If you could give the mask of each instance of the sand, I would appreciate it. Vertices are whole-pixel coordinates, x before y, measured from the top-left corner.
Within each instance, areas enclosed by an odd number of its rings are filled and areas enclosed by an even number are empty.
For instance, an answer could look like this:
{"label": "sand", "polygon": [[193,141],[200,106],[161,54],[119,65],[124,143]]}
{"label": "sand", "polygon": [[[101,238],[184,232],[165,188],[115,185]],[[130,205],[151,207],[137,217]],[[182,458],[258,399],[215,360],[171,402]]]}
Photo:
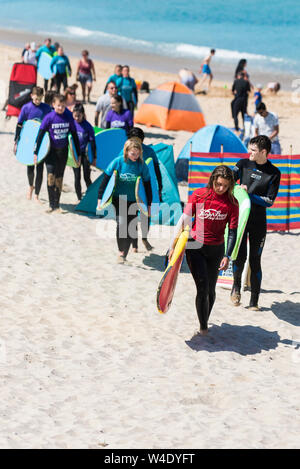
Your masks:
{"label": "sand", "polygon": [[[152,229],[149,239],[156,249],[148,254],[140,241],[138,254],[129,253],[127,265],[118,265],[114,220],[105,221],[75,213],[76,197],[72,170],[67,167],[61,203],[67,213],[46,215],[47,195],[45,180],[41,192],[42,205],[26,200],[27,183],[26,169],[17,162],[12,152],[16,120],[5,121],[2,112],[0,124],[1,192],[0,216],[1,282],[0,311],[0,448],[96,448],[100,449],[141,448],[299,448],[299,383],[300,343],[299,232],[268,234],[263,256],[263,279],[260,312],[248,311],[249,292],[243,293],[241,307],[231,307],[228,291],[218,287],[216,301],[210,320],[210,332],[206,338],[192,337],[198,326],[194,303],[195,286],[185,263],[180,274],[172,307],[165,316],[156,311],[156,290],[163,271],[163,258],[169,242],[170,229],[162,226],[159,235]],[[269,109],[279,113],[281,142],[285,153],[292,144],[294,153],[300,152],[298,136],[298,106],[292,102],[292,94],[281,92],[277,97],[265,99]],[[209,96],[198,96],[208,124],[232,125],[230,114],[230,93],[221,82],[216,82]],[[174,144],[175,157],[189,137],[189,133],[144,128],[147,136],[146,142]],[[6,87],[12,63],[18,58],[19,50],[9,46],[0,46],[1,81]],[[175,75],[134,68],[131,76],[149,81],[152,88]],[[102,92],[106,77],[112,72],[113,64],[96,62],[97,78],[92,95],[94,102]],[[86,105],[88,118],[93,123],[94,105]],[[186,187],[180,187],[182,199],[186,199]],[[93,181],[100,173],[96,170],[92,172]]]}

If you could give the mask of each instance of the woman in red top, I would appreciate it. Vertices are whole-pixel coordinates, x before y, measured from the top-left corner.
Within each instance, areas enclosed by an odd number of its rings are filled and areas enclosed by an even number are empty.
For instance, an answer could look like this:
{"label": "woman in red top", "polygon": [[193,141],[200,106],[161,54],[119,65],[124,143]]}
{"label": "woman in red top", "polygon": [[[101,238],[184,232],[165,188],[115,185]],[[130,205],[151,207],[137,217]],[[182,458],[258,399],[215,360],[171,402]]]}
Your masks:
{"label": "woman in red top", "polygon": [[82,88],[83,103],[85,103],[86,91],[86,86],[87,88],[88,102],[90,102],[90,95],[92,88],[92,84],[93,80],[96,81],[96,75],[93,61],[89,57],[89,52],[85,49],[82,53],[82,58],[79,62],[77,67],[77,71],[76,78],[81,84]]}
{"label": "woman in red top", "polygon": [[[232,193],[235,183],[232,170],[226,166],[220,165],[214,169],[209,179],[207,187],[195,190],[191,196],[177,227],[175,240],[178,234],[185,226],[189,225],[191,237],[186,250],[186,259],[197,288],[196,306],[200,327],[200,335],[206,335],[208,331],[208,321],[215,299],[215,289],[219,271],[228,269],[229,259],[235,245],[239,213],[238,204]],[[229,234],[226,253],[224,247],[224,233],[228,222]],[[169,259],[173,252],[173,243],[169,253]]]}

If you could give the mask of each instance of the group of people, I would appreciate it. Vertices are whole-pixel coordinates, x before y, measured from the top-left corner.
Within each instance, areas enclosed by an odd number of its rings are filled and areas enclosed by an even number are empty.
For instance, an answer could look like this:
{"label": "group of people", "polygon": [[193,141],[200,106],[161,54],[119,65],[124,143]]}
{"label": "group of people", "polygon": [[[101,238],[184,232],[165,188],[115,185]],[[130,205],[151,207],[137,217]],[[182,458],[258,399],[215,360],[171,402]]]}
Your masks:
{"label": "group of people", "polygon": [[[62,45],[56,42],[53,45],[51,38],[46,38],[43,44],[38,46],[37,47],[35,42],[26,44],[22,52],[22,58],[23,62],[38,66],[42,53],[45,53],[52,57],[50,68],[53,75],[50,82],[50,89],[54,89],[58,94],[63,86],[64,92],[68,86],[68,78],[72,75],[72,71],[69,59],[65,54]],[[90,95],[92,88],[92,84],[96,79],[96,74],[93,61],[89,57],[89,53],[87,50],[83,50],[81,54],[81,58],[78,63],[76,73],[76,80],[80,82],[82,90],[83,102],[84,104],[86,100],[90,101]],[[44,90],[47,91],[48,89],[49,80],[44,78]]]}
{"label": "group of people", "polygon": [[[241,114],[243,123],[246,115],[248,115],[248,101],[250,93],[253,91],[254,110],[254,115],[252,119],[252,123],[254,136],[263,135],[267,135],[271,141],[271,154],[281,154],[281,149],[279,139],[279,125],[278,116],[274,113],[267,110],[266,104],[262,101],[263,97],[262,92],[263,86],[257,83],[256,90],[250,81],[249,75],[246,69],[247,63],[246,59],[241,59],[235,71],[235,78],[232,87],[232,91],[234,98],[231,103],[231,111],[234,122],[235,130],[238,133],[240,129],[239,124],[239,114]],[[266,89],[266,93],[270,93],[275,94],[280,90],[280,83],[269,83]]]}
{"label": "group of people", "polygon": [[[238,204],[233,195],[233,189],[236,181],[247,191],[251,201],[251,210],[237,259],[233,263],[234,284],[231,293],[231,300],[234,306],[239,306],[241,301],[241,278],[247,255],[247,238],[250,244],[251,294],[249,308],[258,312],[262,276],[261,258],[266,236],[266,208],[274,203],[280,185],[280,172],[268,159],[276,134],[261,134],[262,119],[271,119],[262,102],[257,107],[257,129],[259,134],[250,140],[250,157],[237,162],[233,170],[221,164],[211,174],[206,188],[195,190],[188,202],[175,230],[169,250],[169,259],[171,258],[178,235],[186,226],[190,227],[191,240],[186,251],[186,258],[197,289],[196,306],[201,336],[208,333],[208,322],[216,297],[215,291],[219,270],[227,269],[236,240],[239,213]],[[142,177],[147,198],[147,214],[140,213],[143,243],[147,250],[153,249],[147,238],[150,224],[152,193],[149,169],[145,162],[150,156],[153,160],[160,198],[162,202],[162,179],[156,154],[151,147],[143,144],[144,134],[142,129],[133,127],[132,107],[134,91],[134,86],[129,85],[129,67],[118,67],[107,82],[104,95],[98,100],[95,116],[95,126],[101,118],[101,126],[106,128],[120,126],[126,130],[128,138],[122,151],[105,170],[98,194],[98,206],[100,210],[102,198],[111,176],[116,170],[118,177],[112,201],[116,211],[116,237],[118,249],[118,263],[125,263],[130,247],[137,253],[138,247],[137,227],[139,207],[135,190],[137,178]],[[47,171],[47,186],[49,201],[48,213],[61,212],[60,203],[64,174],[68,158],[69,138],[71,134],[79,159],[79,166],[74,169],[74,186],[79,201],[82,197],[81,180],[81,167],[87,187],[92,183],[90,175],[90,162],[87,155],[87,146],[91,144],[94,165],[96,158],[95,131],[86,118],[83,103],[67,103],[67,96],[48,91],[43,102],[44,89],[36,86],[32,91],[32,101],[23,106],[16,126],[14,151],[16,152],[23,124],[29,119],[39,119],[41,123],[34,150],[34,165],[27,168],[29,187],[27,198],[31,199],[34,191],[38,201],[43,178],[44,164]],[[37,164],[40,146],[47,131],[50,138],[50,150],[45,160]],[[227,223],[229,228],[228,243],[225,251],[224,234]],[[249,77],[245,79],[239,71],[236,80],[242,79],[249,83]]]}

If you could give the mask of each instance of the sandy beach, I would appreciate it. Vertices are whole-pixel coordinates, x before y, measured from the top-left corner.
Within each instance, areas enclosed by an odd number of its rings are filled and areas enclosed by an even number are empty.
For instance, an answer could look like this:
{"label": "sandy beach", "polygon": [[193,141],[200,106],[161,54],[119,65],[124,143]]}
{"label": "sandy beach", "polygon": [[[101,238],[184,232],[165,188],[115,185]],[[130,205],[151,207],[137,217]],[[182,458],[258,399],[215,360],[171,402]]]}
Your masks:
{"label": "sandy beach", "polygon": [[[172,307],[165,316],[156,311],[156,290],[163,271],[163,260],[169,241],[170,229],[162,226],[158,237],[156,230],[150,231],[149,241],[155,246],[150,254],[139,241],[139,254],[129,253],[127,265],[118,265],[114,220],[105,221],[74,212],[77,201],[72,170],[68,167],[65,173],[62,207],[67,213],[49,215],[45,213],[48,199],[45,177],[41,193],[42,206],[26,199],[27,183],[26,168],[16,161],[12,151],[16,119],[5,120],[3,111],[0,118],[1,195],[0,211],[1,288],[0,305],[0,369],[1,391],[0,414],[0,448],[63,448],[119,449],[124,448],[194,448],[198,449],[227,448],[299,448],[299,386],[300,341],[299,230],[288,233],[268,233],[263,255],[263,277],[260,313],[248,310],[249,292],[243,293],[241,307],[232,307],[229,298],[229,291],[218,287],[216,301],[210,320],[208,337],[193,337],[198,325],[194,302],[195,287],[185,262],[180,275]],[[299,132],[299,106],[289,91],[280,91],[277,96],[263,98],[268,108],[279,116],[282,153],[300,153]],[[197,96],[208,124],[233,125],[230,113],[231,84],[224,79],[214,81],[211,93]],[[0,104],[5,100],[11,67],[20,58],[20,49],[1,43]],[[144,127],[147,143],[163,142],[173,145],[175,158],[191,134]],[[152,89],[164,81],[177,79],[176,74],[132,67],[131,74],[135,79],[148,81]],[[91,96],[94,102],[102,94],[107,77],[112,73],[114,62],[95,61],[97,77]],[[85,106],[88,120],[93,124],[95,106],[91,104]],[[187,187],[180,186],[181,200],[186,201]],[[76,70],[77,56],[70,54],[72,69]],[[99,175],[99,170],[92,170],[92,180]],[[140,103],[148,96],[140,93]]]}

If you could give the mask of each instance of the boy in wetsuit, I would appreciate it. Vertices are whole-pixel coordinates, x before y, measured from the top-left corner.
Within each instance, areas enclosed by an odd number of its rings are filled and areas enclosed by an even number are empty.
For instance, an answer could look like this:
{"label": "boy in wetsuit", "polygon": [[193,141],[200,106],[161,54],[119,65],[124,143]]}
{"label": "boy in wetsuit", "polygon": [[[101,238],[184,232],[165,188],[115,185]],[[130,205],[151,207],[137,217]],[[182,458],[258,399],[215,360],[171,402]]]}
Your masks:
{"label": "boy in wetsuit", "polygon": [[68,138],[69,132],[73,136],[74,142],[77,154],[80,155],[80,145],[73,117],[69,110],[66,109],[65,102],[65,97],[62,95],[55,95],[53,102],[53,106],[54,110],[45,116],[40,127],[36,142],[34,158],[35,163],[37,160],[37,155],[44,135],[48,130],[50,139],[50,150],[48,155],[45,160],[47,169],[48,177],[47,181],[48,187],[49,203],[50,207],[47,213],[51,213],[59,209],[59,203],[63,182],[63,178],[68,156],[68,147],[69,143]]}
{"label": "boy in wetsuit", "polygon": [[247,237],[249,234],[249,243],[250,247],[249,260],[251,272],[251,290],[250,309],[259,311],[258,300],[260,292],[262,276],[261,263],[261,256],[265,241],[267,228],[266,217],[266,208],[272,206],[276,198],[279,189],[281,172],[267,159],[271,149],[271,141],[266,135],[261,135],[251,139],[249,145],[250,154],[249,159],[243,159],[239,160],[233,169],[236,182],[239,179],[241,187],[247,191],[251,201],[251,209],[249,217],[241,243],[237,259],[233,263],[234,284],[231,293],[231,300],[235,306],[239,306],[241,298],[241,278],[247,255]]}
{"label": "boy in wetsuit", "polygon": [[[15,155],[17,151],[17,147],[23,125],[25,121],[30,120],[37,120],[42,121],[46,114],[51,113],[51,108],[47,103],[41,103],[44,91],[41,87],[34,87],[31,94],[31,101],[23,106],[19,115],[15,133],[14,150]],[[43,177],[44,162],[42,160],[37,166],[36,171],[36,175],[35,186],[34,188],[34,181],[35,165],[27,166],[27,173],[29,185],[29,189],[27,195],[29,201],[32,197],[33,189],[35,188],[35,200],[38,201],[39,199],[39,193],[41,188]]]}

